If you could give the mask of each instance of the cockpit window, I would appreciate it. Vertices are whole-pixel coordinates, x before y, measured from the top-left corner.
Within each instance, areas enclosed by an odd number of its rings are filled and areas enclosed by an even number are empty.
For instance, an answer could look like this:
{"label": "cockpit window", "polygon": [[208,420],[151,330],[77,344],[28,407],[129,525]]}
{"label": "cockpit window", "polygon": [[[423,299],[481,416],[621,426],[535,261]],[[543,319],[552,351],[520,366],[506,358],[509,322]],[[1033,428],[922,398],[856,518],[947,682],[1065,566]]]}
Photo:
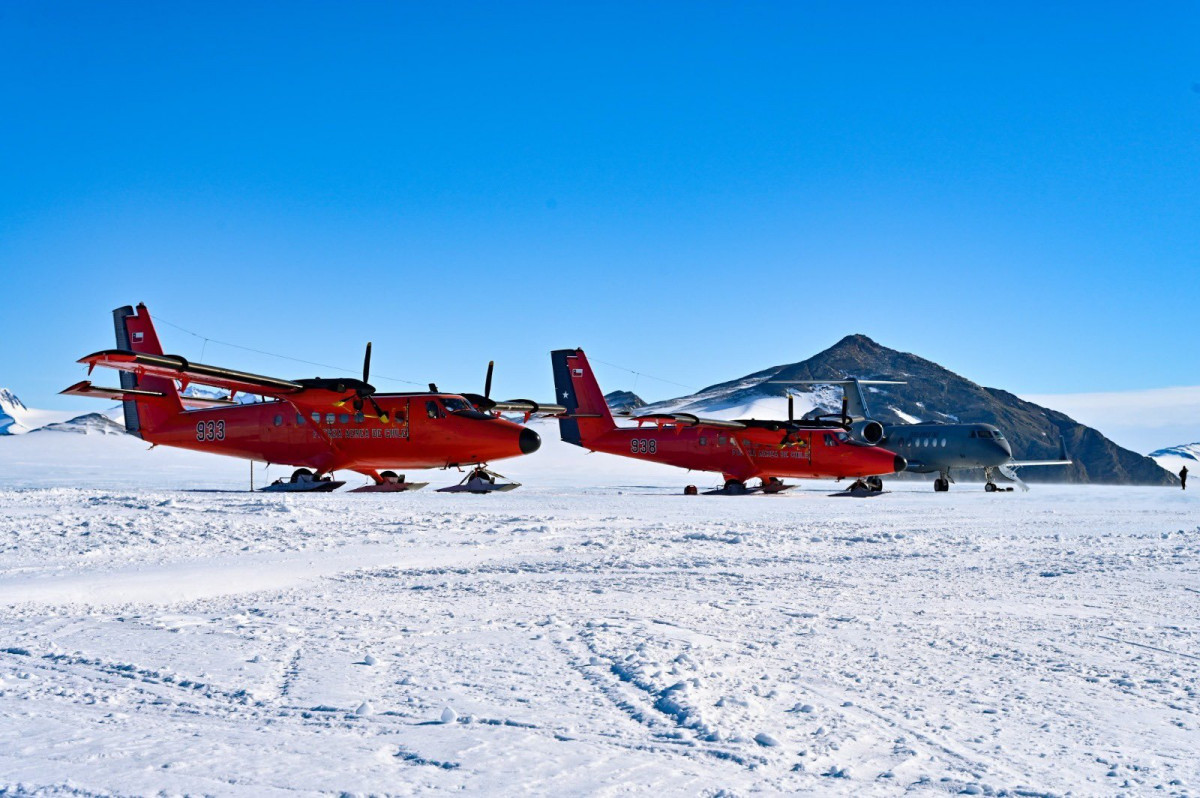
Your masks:
{"label": "cockpit window", "polygon": [[829,433],[825,433],[823,437],[824,439],[824,445],[828,447],[833,447],[838,445],[836,440],[833,434]]}
{"label": "cockpit window", "polygon": [[997,439],[1003,440],[1004,438],[1003,434],[998,430],[997,430],[992,433],[994,438]]}
{"label": "cockpit window", "polygon": [[465,399],[454,397],[442,399],[442,403],[448,413],[454,413],[471,410],[471,405]]}
{"label": "cockpit window", "polygon": [[443,414],[437,402],[433,400],[427,400],[425,404],[428,417],[432,419],[442,418]]}
{"label": "cockpit window", "polygon": [[990,439],[994,436],[990,430],[982,429],[978,431],[978,437],[985,439]]}

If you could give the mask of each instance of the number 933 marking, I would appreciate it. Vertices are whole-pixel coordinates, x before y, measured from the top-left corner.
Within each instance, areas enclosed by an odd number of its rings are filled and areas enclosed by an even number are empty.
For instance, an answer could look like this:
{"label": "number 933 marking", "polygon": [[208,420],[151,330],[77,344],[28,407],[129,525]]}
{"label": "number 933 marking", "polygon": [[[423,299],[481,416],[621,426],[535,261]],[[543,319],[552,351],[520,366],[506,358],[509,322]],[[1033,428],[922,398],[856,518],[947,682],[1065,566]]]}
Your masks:
{"label": "number 933 marking", "polygon": [[657,450],[657,441],[654,439],[641,439],[635,438],[631,440],[630,452],[634,454],[655,454]]}
{"label": "number 933 marking", "polygon": [[220,420],[214,421],[210,420],[208,421],[199,421],[196,425],[196,440],[201,442],[206,441],[220,441],[225,439],[225,420]]}

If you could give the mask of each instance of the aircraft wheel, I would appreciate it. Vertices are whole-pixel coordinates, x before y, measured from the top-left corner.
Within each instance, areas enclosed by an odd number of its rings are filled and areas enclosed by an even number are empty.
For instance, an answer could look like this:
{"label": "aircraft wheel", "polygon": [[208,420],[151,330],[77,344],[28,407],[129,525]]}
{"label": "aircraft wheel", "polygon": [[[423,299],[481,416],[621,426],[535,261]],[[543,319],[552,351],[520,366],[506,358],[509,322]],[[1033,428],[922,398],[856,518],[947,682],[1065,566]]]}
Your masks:
{"label": "aircraft wheel", "polygon": [[698,495],[698,491],[697,486],[693,485],[687,485],[684,489],[684,495],[691,496]]}
{"label": "aircraft wheel", "polygon": [[381,472],[380,473],[380,478],[385,483],[404,483],[404,477],[393,471],[386,470]]}
{"label": "aircraft wheel", "polygon": [[869,489],[875,492],[882,492],[883,488],[883,483],[881,478],[877,476],[867,477],[866,484]]}
{"label": "aircraft wheel", "polygon": [[991,482],[985,483],[985,492],[995,492],[999,489],[996,484]]}
{"label": "aircraft wheel", "polygon": [[945,492],[949,490],[949,482],[945,479],[939,477],[934,480],[934,490],[937,492]]}
{"label": "aircraft wheel", "polygon": [[726,481],[724,488],[727,493],[744,493],[746,489],[745,483],[739,480],[731,479]]}
{"label": "aircraft wheel", "polygon": [[301,468],[294,471],[291,477],[291,482],[296,483],[302,481],[312,481],[313,476],[313,472],[308,469]]}

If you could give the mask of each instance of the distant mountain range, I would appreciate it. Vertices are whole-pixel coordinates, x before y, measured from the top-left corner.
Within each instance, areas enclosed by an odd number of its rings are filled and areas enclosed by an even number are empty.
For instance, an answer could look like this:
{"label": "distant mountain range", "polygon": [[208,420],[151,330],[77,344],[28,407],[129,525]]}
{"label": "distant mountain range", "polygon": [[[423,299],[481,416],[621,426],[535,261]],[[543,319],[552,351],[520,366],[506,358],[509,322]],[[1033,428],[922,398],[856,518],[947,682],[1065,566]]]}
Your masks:
{"label": "distant mountain range", "polygon": [[905,380],[905,385],[871,386],[866,395],[871,415],[886,423],[929,421],[991,423],[1002,429],[1010,440],[1016,459],[1058,459],[1061,438],[1074,465],[1063,467],[1030,468],[1020,472],[1027,481],[1155,485],[1175,484],[1175,478],[1150,458],[1122,448],[1096,430],[1078,423],[1064,414],[1024,400],[1002,389],[983,387],[928,360],[883,346],[864,335],[849,335],[831,347],[804,361],[768,368],[737,379],[713,385],[691,395],[646,406],[644,412],[674,410],[726,418],[766,411],[781,418],[789,388],[797,394],[797,414],[838,411],[842,389],[830,386],[790,386],[772,382],[776,380],[836,379],[850,377]]}
{"label": "distant mountain range", "polygon": [[612,412],[616,413],[632,411],[644,407],[647,403],[637,395],[629,391],[619,390],[608,393],[603,397]]}
{"label": "distant mountain range", "polygon": [[124,425],[101,413],[89,413],[79,414],[71,412],[49,411],[30,409],[11,390],[0,388],[0,436],[19,435],[41,431],[109,434],[125,434]]}
{"label": "distant mountain range", "polygon": [[1149,457],[1155,460],[1160,466],[1174,474],[1178,474],[1181,469],[1186,466],[1190,473],[1196,474],[1196,478],[1200,480],[1200,442],[1193,443],[1163,448],[1150,453]]}
{"label": "distant mountain range", "polygon": [[27,417],[28,410],[18,397],[7,389],[0,389],[0,435],[18,434],[29,430],[20,422]]}

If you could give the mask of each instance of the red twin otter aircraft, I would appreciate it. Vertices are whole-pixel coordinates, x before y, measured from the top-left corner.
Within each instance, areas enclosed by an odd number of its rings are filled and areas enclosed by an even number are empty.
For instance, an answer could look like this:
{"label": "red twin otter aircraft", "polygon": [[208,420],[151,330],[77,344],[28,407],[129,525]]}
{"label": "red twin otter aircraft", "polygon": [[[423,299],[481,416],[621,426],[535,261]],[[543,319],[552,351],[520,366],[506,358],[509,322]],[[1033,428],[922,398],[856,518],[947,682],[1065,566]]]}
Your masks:
{"label": "red twin otter aircraft", "polygon": [[[496,402],[489,398],[493,366],[489,363],[484,395],[442,393],[431,383],[429,392],[380,394],[368,383],[371,345],[367,344],[362,380],[343,378],[285,380],[195,363],[163,352],[147,309],[139,303],[137,311],[127,306],[113,311],[118,349],[101,351],[80,359],[90,370],[102,366],[120,370],[121,388],[99,388],[84,380],[61,393],[123,400],[127,430],[149,442],[266,462],[300,466],[289,480],[281,480],[265,490],[293,491],[332,490],[343,484],[326,475],[342,468],[369,476],[374,482],[359,491],[397,491],[421,487],[426,483],[407,483],[393,469],[474,466],[461,484],[442,490],[478,492],[516,488],[516,483],[497,484],[486,463],[535,452],[541,444],[537,432],[498,416],[500,412],[564,412],[562,407],[541,407],[530,401]],[[229,390],[230,399],[200,399],[180,394],[191,383]],[[232,400],[239,393],[266,397],[268,401],[240,404]]]}
{"label": "red twin otter aircraft", "polygon": [[[632,416],[638,427],[617,427],[582,349],[553,351],[551,356],[558,399],[566,409],[559,419],[562,440],[591,450],[667,464],[688,469],[723,473],[726,487],[710,493],[742,494],[760,490],[771,494],[788,488],[779,478],[867,478],[857,485],[872,492],[883,489],[879,475],[903,471],[906,459],[888,450],[855,441],[848,433],[852,420],[843,412],[838,421],[795,420],[790,396],[788,420],[711,420],[684,413]],[[747,489],[746,482],[756,478],[762,481],[761,488]]]}

